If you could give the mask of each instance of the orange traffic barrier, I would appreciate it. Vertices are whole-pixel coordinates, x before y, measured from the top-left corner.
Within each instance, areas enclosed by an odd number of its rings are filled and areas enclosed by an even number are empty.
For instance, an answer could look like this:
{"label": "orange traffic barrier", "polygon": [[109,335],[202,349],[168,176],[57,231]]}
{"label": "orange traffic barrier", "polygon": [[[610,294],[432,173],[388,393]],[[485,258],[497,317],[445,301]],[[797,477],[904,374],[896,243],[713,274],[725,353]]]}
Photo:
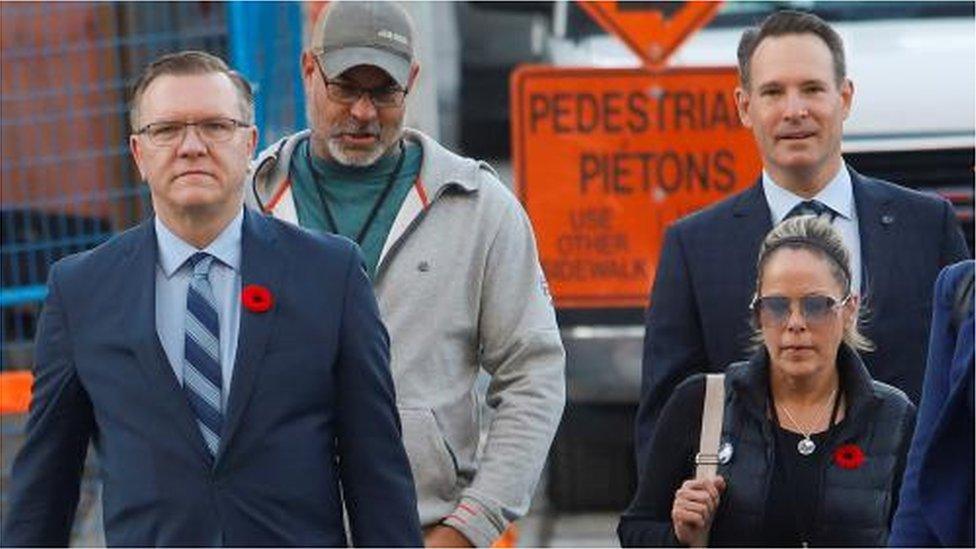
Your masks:
{"label": "orange traffic barrier", "polygon": [[28,371],[10,371],[8,372],[0,372],[0,414],[10,414],[27,413],[30,404],[33,379],[32,373]]}
{"label": "orange traffic barrier", "polygon": [[493,548],[513,548],[517,546],[518,536],[518,529],[514,523],[509,525],[499,538],[495,540],[491,546]]}

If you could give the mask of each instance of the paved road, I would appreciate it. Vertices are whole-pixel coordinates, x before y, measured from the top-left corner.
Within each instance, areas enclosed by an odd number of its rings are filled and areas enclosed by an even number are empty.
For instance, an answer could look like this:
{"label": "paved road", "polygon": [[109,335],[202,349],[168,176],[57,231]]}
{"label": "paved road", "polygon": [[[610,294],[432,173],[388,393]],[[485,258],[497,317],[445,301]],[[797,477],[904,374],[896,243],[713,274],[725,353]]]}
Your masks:
{"label": "paved road", "polygon": [[545,496],[546,473],[545,472],[538,488],[529,514],[517,522],[519,533],[518,546],[523,547],[619,547],[615,529],[621,512],[614,511],[579,513],[560,513],[553,511]]}
{"label": "paved road", "polygon": [[566,515],[544,516],[534,512],[518,522],[520,537],[517,544],[521,547],[619,547],[615,531],[619,515],[618,513],[586,513]]}

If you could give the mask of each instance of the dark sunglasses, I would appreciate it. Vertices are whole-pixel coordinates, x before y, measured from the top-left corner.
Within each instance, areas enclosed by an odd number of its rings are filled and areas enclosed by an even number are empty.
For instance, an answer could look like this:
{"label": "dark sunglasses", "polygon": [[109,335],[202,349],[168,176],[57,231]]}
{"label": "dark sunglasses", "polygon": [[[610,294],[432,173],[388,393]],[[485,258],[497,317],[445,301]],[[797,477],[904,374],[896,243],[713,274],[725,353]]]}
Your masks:
{"label": "dark sunglasses", "polygon": [[[791,303],[793,299],[782,296],[769,296],[761,297],[757,296],[750,306],[760,326],[775,327],[782,327],[788,322],[791,315]],[[830,319],[833,312],[844,305],[851,299],[851,294],[839,301],[833,297],[821,295],[811,295],[798,298],[799,309],[805,322],[809,325],[821,324]]]}

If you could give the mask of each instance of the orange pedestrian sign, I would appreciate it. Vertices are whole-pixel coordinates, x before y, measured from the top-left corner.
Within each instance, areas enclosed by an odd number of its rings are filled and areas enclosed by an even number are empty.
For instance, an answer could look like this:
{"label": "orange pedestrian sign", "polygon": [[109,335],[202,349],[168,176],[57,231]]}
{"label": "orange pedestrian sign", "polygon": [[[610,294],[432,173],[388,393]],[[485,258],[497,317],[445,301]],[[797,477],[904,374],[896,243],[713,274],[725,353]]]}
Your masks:
{"label": "orange pedestrian sign", "polygon": [[674,51],[687,37],[710,21],[720,7],[721,2],[711,1],[621,1],[617,0],[585,1],[577,2],[592,18],[609,32],[617,36],[650,67],[661,66]]}
{"label": "orange pedestrian sign", "polygon": [[645,307],[665,228],[680,217],[753,184],[761,168],[752,135],[739,121],[733,95],[737,80],[736,68],[683,68],[654,72],[642,69],[574,69],[528,66],[517,69],[511,78],[513,163],[517,192],[532,221],[538,241],[541,259],[557,308]]}

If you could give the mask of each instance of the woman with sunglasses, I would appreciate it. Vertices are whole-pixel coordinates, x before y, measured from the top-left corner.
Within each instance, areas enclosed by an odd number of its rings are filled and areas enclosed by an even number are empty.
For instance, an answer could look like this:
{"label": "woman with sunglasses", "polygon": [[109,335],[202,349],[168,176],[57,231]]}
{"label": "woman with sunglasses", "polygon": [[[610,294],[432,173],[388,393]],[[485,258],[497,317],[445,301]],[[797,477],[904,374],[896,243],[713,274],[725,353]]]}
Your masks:
{"label": "woman with sunglasses", "polygon": [[749,361],[729,365],[725,375],[725,397],[717,476],[694,480],[695,460],[699,447],[705,386],[704,375],[692,376],[677,388],[663,409],[637,494],[617,528],[623,546],[703,545],[726,546],[884,546],[914,425],[915,408],[900,390],[872,380],[857,352],[871,347],[857,329],[859,297],[851,292],[850,258],[839,235],[825,219],[804,215],[784,221],[765,237],[758,260],[756,290],[751,307],[756,329],[757,350]]}

